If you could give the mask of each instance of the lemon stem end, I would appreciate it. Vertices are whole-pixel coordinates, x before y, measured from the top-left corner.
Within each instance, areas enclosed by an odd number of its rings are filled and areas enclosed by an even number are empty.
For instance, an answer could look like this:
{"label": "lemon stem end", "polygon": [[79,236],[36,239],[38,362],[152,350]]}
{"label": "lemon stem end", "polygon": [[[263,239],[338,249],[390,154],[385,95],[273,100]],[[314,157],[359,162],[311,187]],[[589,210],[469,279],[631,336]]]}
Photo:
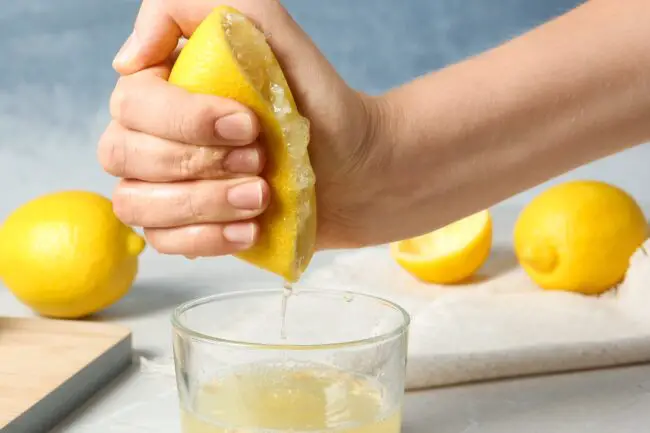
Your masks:
{"label": "lemon stem end", "polygon": [[526,264],[536,271],[543,273],[550,273],[555,269],[558,263],[558,258],[556,250],[552,247],[547,245],[535,245],[537,246],[532,246],[523,250],[521,257],[522,262]]}
{"label": "lemon stem end", "polygon": [[146,244],[145,240],[141,236],[134,232],[130,232],[127,238],[127,251],[130,256],[137,256],[141,254],[145,248]]}

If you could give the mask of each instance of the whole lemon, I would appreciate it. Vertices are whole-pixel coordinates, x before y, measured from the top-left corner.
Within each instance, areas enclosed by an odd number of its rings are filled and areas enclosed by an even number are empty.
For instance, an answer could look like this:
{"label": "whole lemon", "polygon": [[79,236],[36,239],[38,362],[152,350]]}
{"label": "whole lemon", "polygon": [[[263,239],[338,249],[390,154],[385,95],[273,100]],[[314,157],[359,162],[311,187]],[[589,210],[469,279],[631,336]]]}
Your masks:
{"label": "whole lemon", "polygon": [[11,214],[0,229],[0,278],[16,297],[41,315],[58,318],[79,318],[99,311],[113,304],[127,293],[137,273],[139,255],[145,247],[145,241],[130,228],[119,221],[113,213],[111,201],[97,193],[81,191],[64,191],[41,196],[23,205]]}
{"label": "whole lemon", "polygon": [[641,209],[632,197],[617,187],[598,181],[571,181],[550,188],[533,199],[520,215],[514,229],[514,248],[520,264],[535,283],[544,289],[573,291],[588,294],[598,294],[607,290],[622,280],[629,265],[629,258],[648,236],[648,224]]}

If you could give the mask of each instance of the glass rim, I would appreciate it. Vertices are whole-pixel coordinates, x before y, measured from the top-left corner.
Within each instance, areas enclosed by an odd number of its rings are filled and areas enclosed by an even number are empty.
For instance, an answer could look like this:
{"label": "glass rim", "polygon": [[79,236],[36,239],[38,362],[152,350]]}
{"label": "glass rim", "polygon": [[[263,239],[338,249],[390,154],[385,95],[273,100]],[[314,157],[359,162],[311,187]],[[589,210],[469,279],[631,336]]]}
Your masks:
{"label": "glass rim", "polygon": [[369,345],[390,340],[407,332],[411,322],[411,316],[405,309],[396,303],[381,297],[365,293],[346,290],[320,289],[300,289],[293,293],[297,296],[305,293],[310,294],[341,295],[346,296],[361,297],[387,306],[401,315],[402,319],[400,324],[383,333],[365,338],[330,343],[316,344],[286,344],[255,342],[223,338],[206,334],[191,328],[182,323],[180,316],[195,307],[208,304],[216,301],[229,299],[244,296],[270,294],[282,294],[284,289],[252,289],[231,291],[201,297],[182,303],[173,310],[171,321],[174,330],[192,338],[204,342],[239,347],[243,347],[264,350],[302,350],[327,350]]}

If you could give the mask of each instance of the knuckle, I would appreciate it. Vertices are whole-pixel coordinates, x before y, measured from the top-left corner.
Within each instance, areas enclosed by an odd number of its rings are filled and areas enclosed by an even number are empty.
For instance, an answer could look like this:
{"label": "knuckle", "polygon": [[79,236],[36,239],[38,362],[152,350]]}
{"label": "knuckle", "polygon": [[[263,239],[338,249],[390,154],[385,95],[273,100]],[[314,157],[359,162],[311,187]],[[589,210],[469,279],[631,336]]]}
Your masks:
{"label": "knuckle", "polygon": [[194,142],[194,138],[192,134],[192,125],[193,121],[185,114],[183,110],[176,111],[173,107],[169,107],[172,114],[170,117],[171,121],[170,123],[175,132],[174,135],[178,136],[181,141],[188,144],[192,144]]}
{"label": "knuckle", "polygon": [[128,111],[130,104],[128,78],[123,77],[119,79],[111,95],[109,104],[111,116],[118,121],[122,121],[128,117]]}
{"label": "knuckle", "polygon": [[178,135],[183,142],[190,144],[211,144],[214,140],[214,126],[216,119],[215,111],[210,105],[205,103],[205,98],[193,97],[189,98],[189,103],[192,107],[188,109],[176,111],[175,120],[174,124]]}
{"label": "knuckle", "polygon": [[113,207],[113,211],[117,218],[123,223],[127,225],[138,225],[138,217],[136,208],[134,205],[134,201],[129,189],[118,185],[113,194],[112,201]]}
{"label": "knuckle", "polygon": [[97,151],[98,161],[105,171],[110,174],[117,177],[123,177],[126,171],[126,152],[123,143],[123,133],[116,128],[111,126],[109,126],[102,136],[99,143]]}
{"label": "knuckle", "polygon": [[189,189],[184,196],[183,208],[190,221],[195,223],[204,221],[206,218],[209,205],[206,201],[204,195],[198,187],[193,189]]}

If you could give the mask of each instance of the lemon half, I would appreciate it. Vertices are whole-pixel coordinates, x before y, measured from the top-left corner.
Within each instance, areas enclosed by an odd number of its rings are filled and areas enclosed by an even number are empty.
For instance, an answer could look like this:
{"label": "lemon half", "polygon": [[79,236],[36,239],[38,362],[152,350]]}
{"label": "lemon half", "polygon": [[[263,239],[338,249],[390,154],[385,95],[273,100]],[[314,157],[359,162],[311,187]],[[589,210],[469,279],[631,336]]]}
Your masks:
{"label": "lemon half", "polygon": [[309,135],[309,122],[299,112],[282,70],[264,36],[244,15],[230,7],[222,6],[217,8],[201,23],[182,50],[171,72],[169,82],[195,93],[208,94],[233,99],[247,106],[257,114],[262,126],[262,136],[267,152],[267,161],[263,175],[270,185],[272,194],[271,205],[259,218],[261,232],[259,242],[247,251],[237,254],[241,259],[281,276],[286,280],[292,282],[297,280],[310,262],[315,248],[316,220],[315,177],[310,163],[308,151]]}
{"label": "lemon half", "polygon": [[439,284],[449,284],[458,283],[471,277],[484,263],[489,255],[492,243],[492,222],[490,212],[486,210],[462,219],[437,230],[424,235],[391,244],[391,252],[394,259],[407,271],[422,281]]}

